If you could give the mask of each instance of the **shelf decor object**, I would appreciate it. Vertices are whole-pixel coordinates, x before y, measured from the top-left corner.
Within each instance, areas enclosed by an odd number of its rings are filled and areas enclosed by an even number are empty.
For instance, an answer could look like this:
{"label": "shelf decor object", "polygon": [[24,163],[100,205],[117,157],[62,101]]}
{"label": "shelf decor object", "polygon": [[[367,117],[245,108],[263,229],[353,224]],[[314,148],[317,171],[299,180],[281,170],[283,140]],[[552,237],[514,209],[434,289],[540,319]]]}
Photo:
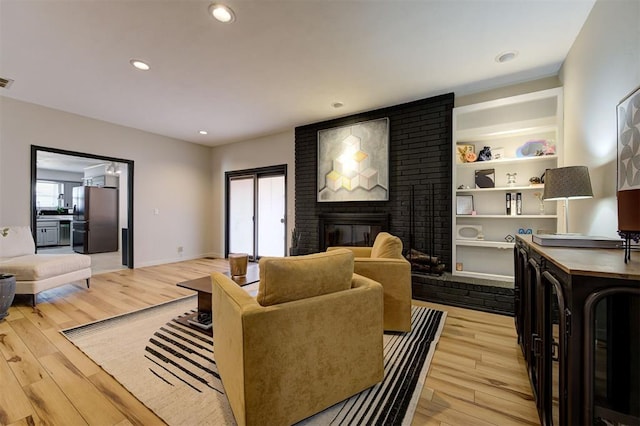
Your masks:
{"label": "shelf decor object", "polygon": [[372,201],[387,201],[389,197],[389,118],[383,118],[341,127],[318,130],[317,202]]}
{"label": "shelf decor object", "polygon": [[549,201],[553,201],[564,200],[565,227],[565,233],[569,233],[569,199],[579,199],[592,198],[593,194],[588,169],[586,166],[570,166],[546,170],[545,176],[545,184],[544,188],[543,199]]}
{"label": "shelf decor object", "polygon": [[480,240],[482,236],[482,225],[457,225],[456,231],[456,235],[457,239],[466,240]]}
{"label": "shelf decor object", "polygon": [[495,169],[482,169],[475,171],[475,180],[476,188],[495,188]]}
{"label": "shelf decor object", "polygon": [[461,215],[471,215],[474,209],[473,206],[473,195],[457,195],[456,198],[456,214]]}
{"label": "shelf decor object", "polygon": [[618,140],[617,159],[617,192],[618,214],[618,227],[620,235],[625,239],[625,262],[630,260],[631,242],[632,238],[637,242],[640,237],[640,188],[640,86],[617,105]]}

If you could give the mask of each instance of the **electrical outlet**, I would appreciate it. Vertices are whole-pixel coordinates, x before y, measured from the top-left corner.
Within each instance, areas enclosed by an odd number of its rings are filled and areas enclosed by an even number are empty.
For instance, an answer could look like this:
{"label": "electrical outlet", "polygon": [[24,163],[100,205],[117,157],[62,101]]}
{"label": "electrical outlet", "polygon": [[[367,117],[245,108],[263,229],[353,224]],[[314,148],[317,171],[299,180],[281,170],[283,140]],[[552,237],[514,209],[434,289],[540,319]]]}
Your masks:
{"label": "electrical outlet", "polygon": [[179,253],[183,253],[183,246],[178,246],[177,248],[177,252]]}
{"label": "electrical outlet", "polygon": [[157,208],[155,208],[153,213],[155,214],[153,215],[159,215],[159,209]]}

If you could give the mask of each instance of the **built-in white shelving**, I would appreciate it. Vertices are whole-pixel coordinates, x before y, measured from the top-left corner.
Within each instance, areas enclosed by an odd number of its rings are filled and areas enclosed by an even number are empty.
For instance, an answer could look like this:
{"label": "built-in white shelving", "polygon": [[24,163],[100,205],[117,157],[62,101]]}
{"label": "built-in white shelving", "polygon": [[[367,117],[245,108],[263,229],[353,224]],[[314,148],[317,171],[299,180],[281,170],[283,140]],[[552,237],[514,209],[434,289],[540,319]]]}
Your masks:
{"label": "built-in white shelving", "polygon": [[[513,243],[508,241],[519,232],[557,232],[559,219],[556,202],[542,202],[540,198],[544,190],[544,184],[530,184],[530,179],[535,177],[542,178],[546,169],[562,166],[563,109],[561,87],[477,104],[453,108],[453,147],[452,158],[453,170],[452,267],[454,275],[491,280],[513,281]],[[472,145],[476,154],[484,147],[490,147],[492,152],[500,152],[502,159],[486,161],[461,162],[457,149],[461,145]],[[485,169],[493,169],[494,188],[476,188],[475,179],[476,171]],[[506,214],[506,196],[511,193],[514,198],[518,192],[521,196],[521,215]],[[525,143],[530,142],[528,146],[542,140],[553,146],[555,150],[533,153],[524,151]],[[457,197],[465,197],[467,203],[471,200],[474,214],[457,214]],[[472,227],[479,235],[475,239],[459,238],[458,230]],[[517,177],[515,183],[509,183],[507,174]]]}

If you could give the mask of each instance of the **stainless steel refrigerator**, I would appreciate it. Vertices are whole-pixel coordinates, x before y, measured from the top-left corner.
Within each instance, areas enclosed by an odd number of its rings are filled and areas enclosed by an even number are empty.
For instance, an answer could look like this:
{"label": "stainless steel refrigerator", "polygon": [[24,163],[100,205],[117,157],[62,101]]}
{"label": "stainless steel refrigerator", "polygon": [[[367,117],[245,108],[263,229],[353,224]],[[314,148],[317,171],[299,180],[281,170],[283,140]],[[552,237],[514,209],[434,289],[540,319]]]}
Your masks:
{"label": "stainless steel refrigerator", "polygon": [[86,254],[118,251],[118,189],[101,187],[82,186],[73,188],[73,206],[72,239],[73,250],[79,253]]}

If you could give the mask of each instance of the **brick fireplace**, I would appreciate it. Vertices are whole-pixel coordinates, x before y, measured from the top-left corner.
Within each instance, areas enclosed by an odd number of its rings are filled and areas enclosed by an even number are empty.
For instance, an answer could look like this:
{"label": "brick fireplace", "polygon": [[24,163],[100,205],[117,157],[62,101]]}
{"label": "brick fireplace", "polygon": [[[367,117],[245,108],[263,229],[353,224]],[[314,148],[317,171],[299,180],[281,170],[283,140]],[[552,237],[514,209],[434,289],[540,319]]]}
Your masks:
{"label": "brick fireplace", "polygon": [[[454,95],[451,93],[328,121],[302,126],[295,129],[296,222],[295,227],[303,234],[299,245],[301,253],[311,253],[325,250],[328,243],[325,238],[335,238],[335,234],[325,235],[327,220],[350,218],[355,228],[338,228],[338,234],[360,233],[351,244],[364,244],[364,229],[359,228],[358,218],[367,219],[377,216],[386,218],[384,226],[374,224],[369,232],[369,246],[374,241],[376,230],[383,229],[401,238],[405,249],[411,247],[424,252],[430,246],[445,264],[447,270],[451,271],[451,139],[451,124]],[[389,201],[327,202],[317,202],[317,135],[320,130],[389,117]]]}

